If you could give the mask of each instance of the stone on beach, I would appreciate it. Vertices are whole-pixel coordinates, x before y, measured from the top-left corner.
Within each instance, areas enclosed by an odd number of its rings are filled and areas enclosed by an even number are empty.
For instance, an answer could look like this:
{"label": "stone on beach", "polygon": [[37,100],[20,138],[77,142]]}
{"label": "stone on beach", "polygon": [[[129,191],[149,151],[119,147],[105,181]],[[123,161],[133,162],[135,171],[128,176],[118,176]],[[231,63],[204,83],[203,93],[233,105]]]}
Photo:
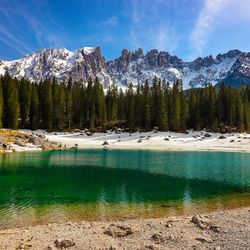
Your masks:
{"label": "stone on beach", "polygon": [[140,228],[128,227],[130,226],[116,225],[112,224],[108,229],[104,231],[104,235],[105,234],[109,235],[113,237],[119,237],[117,238],[124,237],[125,237],[134,233],[140,230],[138,229]]}

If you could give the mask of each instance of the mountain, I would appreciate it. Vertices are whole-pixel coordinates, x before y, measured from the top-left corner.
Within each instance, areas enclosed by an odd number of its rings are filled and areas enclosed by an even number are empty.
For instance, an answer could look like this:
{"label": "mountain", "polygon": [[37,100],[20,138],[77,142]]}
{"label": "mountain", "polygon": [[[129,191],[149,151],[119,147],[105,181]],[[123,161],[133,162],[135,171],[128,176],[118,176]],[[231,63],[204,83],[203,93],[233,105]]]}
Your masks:
{"label": "mountain", "polygon": [[99,47],[95,48],[86,47],[78,50],[72,51],[65,49],[42,49],[18,60],[10,61],[0,61],[0,74],[4,74],[7,70],[10,75],[19,78],[24,77],[32,81],[38,81],[46,79],[51,79],[54,75],[59,82],[70,78],[74,81],[78,81],[87,82],[88,78],[97,76],[106,89],[112,83],[116,84],[120,87],[125,87],[130,83],[137,85],[138,83],[143,84],[148,79],[150,81],[155,76],[162,79],[165,79],[171,83],[182,78],[185,89],[192,87],[201,87],[209,83],[215,84],[223,80],[227,83],[236,86],[250,83],[250,53],[242,52],[238,50],[232,50],[223,54],[219,54],[215,57],[211,56],[205,57],[200,57],[190,62],[186,62],[176,56],[171,55],[167,52],[154,49],[144,54],[142,49],[131,51],[124,49],[119,58],[106,62]]}
{"label": "mountain", "polygon": [[90,77],[94,78],[97,76],[103,83],[106,88],[111,82],[110,77],[106,74],[105,58],[101,55],[101,51],[99,47],[95,48],[86,47],[74,51],[70,51],[64,48],[62,49],[42,49],[24,57],[18,60],[10,61],[0,61],[0,74],[4,74],[7,70],[11,76],[19,78],[24,77],[31,81],[39,81],[52,78],[55,76],[58,81],[68,80],[70,77],[74,81],[81,81],[86,82]]}

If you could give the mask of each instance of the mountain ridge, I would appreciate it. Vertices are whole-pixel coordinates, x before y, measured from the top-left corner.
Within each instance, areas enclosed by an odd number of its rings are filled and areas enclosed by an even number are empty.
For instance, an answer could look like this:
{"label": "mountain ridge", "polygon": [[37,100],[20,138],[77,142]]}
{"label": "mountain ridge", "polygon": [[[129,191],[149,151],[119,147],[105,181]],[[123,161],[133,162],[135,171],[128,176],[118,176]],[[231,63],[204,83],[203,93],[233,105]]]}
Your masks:
{"label": "mountain ridge", "polygon": [[164,51],[160,51],[153,49],[144,54],[143,50],[140,48],[134,51],[123,49],[120,57],[107,61],[102,55],[100,47],[85,47],[72,51],[62,48],[57,48],[41,49],[27,55],[21,59],[9,61],[0,60],[0,76],[8,72],[11,76],[19,78],[25,77],[32,82],[55,78],[60,82],[72,78],[73,81],[81,81],[86,83],[89,77],[98,77],[105,88],[114,83],[121,87],[126,88],[130,82],[135,85],[142,84],[147,80],[151,81],[154,76],[163,79],[172,83],[178,79],[182,79],[185,90],[192,87],[204,87],[208,82],[214,85],[222,80],[233,85],[238,86],[250,83],[250,52],[243,52],[239,50],[231,50],[225,53],[214,56],[199,57],[192,61],[187,62],[176,56]]}

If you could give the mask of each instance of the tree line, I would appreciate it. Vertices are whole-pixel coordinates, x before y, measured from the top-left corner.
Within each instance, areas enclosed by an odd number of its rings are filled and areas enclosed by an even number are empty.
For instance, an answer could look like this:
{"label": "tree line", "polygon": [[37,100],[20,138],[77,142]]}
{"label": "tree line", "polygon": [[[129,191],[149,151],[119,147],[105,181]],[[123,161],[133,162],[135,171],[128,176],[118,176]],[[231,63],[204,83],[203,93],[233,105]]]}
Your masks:
{"label": "tree line", "polygon": [[239,89],[232,88],[222,82],[218,88],[210,84],[203,88],[194,88],[187,91],[183,90],[182,80],[178,80],[172,85],[155,77],[150,86],[147,80],[143,85],[134,86],[130,84],[126,90],[119,89],[113,84],[105,91],[97,78],[89,79],[88,83],[74,82],[70,79],[66,82],[58,83],[55,78],[37,83],[31,83],[25,79],[18,80],[7,75],[0,77],[0,127],[30,129],[63,130],[77,128],[87,128],[102,131],[117,126],[122,126],[132,131],[139,129],[149,131],[156,127],[160,130],[167,131],[167,130],[184,132],[188,129],[200,130],[205,128],[216,132],[220,126],[228,126],[239,131],[250,131],[250,87],[246,86]]}

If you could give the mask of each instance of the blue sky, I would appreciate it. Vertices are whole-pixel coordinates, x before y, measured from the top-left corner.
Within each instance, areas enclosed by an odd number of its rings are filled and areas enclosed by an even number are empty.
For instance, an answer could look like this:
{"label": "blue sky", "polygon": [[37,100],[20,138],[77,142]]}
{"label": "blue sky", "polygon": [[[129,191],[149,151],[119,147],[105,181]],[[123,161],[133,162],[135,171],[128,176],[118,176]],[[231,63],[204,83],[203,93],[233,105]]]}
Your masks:
{"label": "blue sky", "polygon": [[0,59],[8,60],[16,59],[41,48],[62,47],[72,50],[88,46],[100,46],[104,55],[108,60],[119,56],[123,47],[132,50],[140,47],[145,51],[155,48],[159,50],[165,50],[186,60],[190,60],[198,56],[215,55],[235,48],[245,51],[250,51],[250,0],[120,0],[73,0],[69,1],[57,0],[0,0]]}

